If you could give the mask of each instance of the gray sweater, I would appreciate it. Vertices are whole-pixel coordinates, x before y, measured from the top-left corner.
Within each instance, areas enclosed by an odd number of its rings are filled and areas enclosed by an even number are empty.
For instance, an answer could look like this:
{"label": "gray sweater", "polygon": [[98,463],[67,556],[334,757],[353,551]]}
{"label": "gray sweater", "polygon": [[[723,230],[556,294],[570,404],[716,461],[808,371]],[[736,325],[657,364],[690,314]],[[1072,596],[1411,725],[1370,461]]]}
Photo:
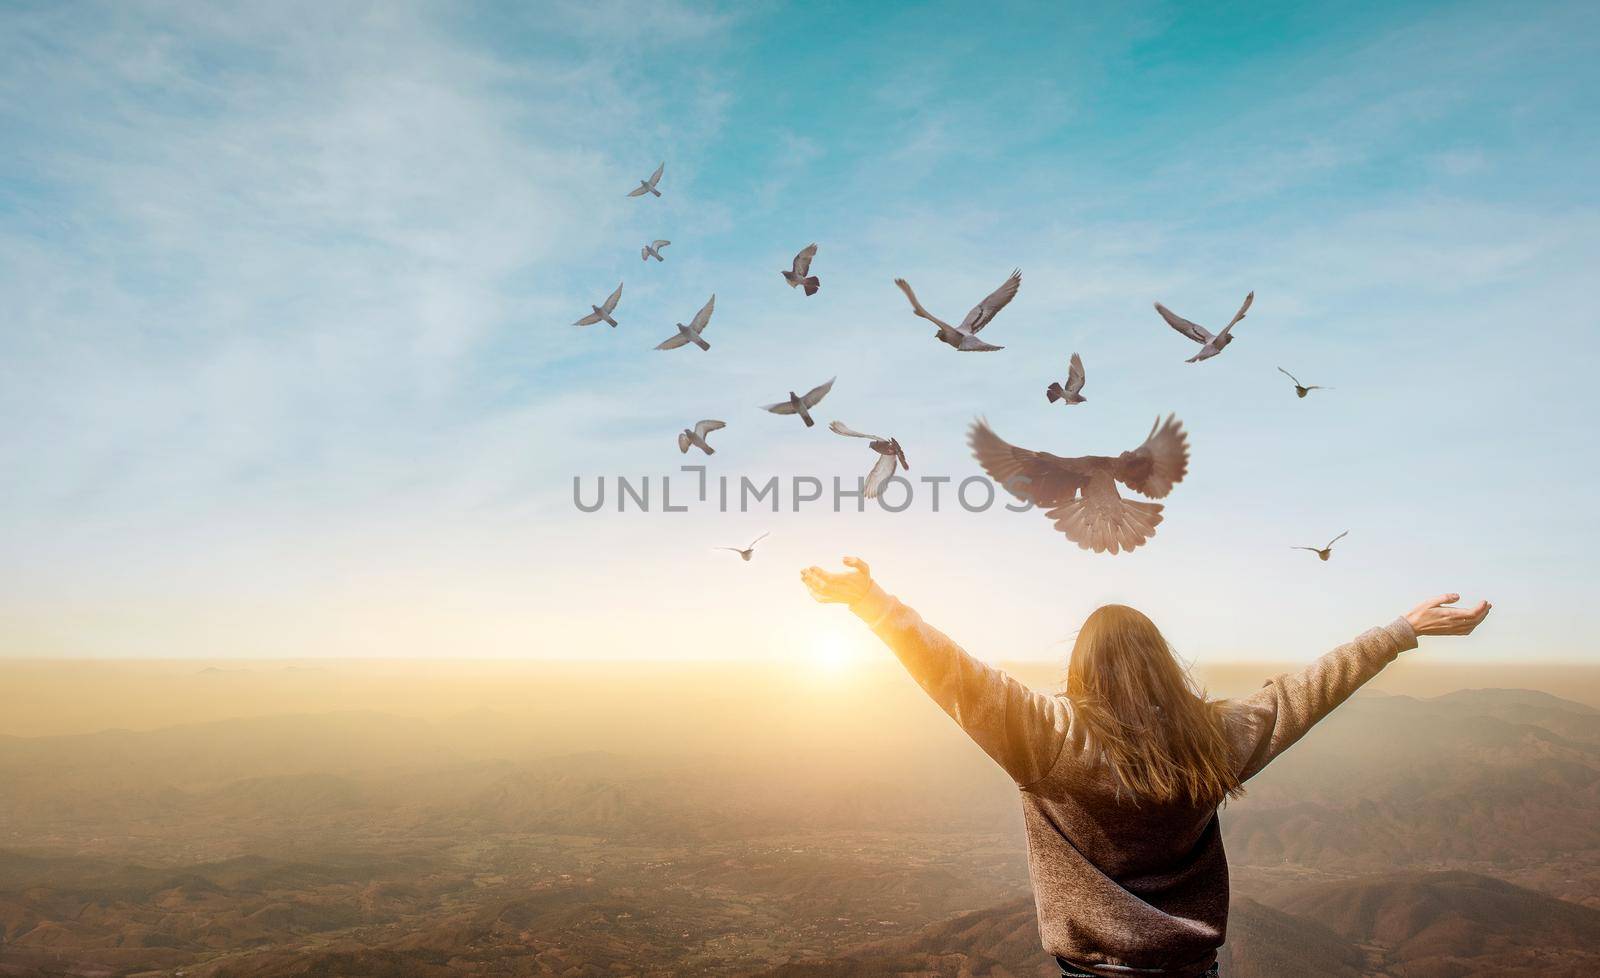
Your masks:
{"label": "gray sweater", "polygon": [[[1225,937],[1229,895],[1228,869],[1215,806],[1119,802],[1105,765],[1085,748],[1083,731],[1066,696],[1039,693],[974,658],[877,585],[851,607],[895,653],[919,684],[1017,783],[1024,812],[1032,882],[1044,950],[1089,972],[1106,976],[1200,976],[1210,968]],[[1225,724],[1242,781],[1252,777],[1403,651],[1416,647],[1416,635],[1403,617],[1335,649],[1298,674],[1275,677],[1252,696],[1225,703]]]}

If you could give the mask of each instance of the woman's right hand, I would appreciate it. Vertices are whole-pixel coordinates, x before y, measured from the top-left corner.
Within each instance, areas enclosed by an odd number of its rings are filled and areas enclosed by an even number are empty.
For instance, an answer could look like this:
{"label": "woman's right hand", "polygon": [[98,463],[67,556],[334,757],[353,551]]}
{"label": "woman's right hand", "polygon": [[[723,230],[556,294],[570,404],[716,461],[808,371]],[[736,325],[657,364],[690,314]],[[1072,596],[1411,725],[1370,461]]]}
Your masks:
{"label": "woman's right hand", "polygon": [[822,603],[841,603],[850,604],[866,596],[873,586],[869,568],[866,562],[854,557],[846,557],[842,559],[846,566],[852,568],[850,572],[835,574],[814,566],[801,571],[801,577],[814,599]]}
{"label": "woman's right hand", "polygon": [[1492,606],[1486,601],[1481,601],[1471,609],[1448,606],[1461,599],[1459,594],[1449,593],[1432,598],[1419,604],[1404,616],[1418,637],[1429,636],[1466,635],[1471,633],[1486,617]]}

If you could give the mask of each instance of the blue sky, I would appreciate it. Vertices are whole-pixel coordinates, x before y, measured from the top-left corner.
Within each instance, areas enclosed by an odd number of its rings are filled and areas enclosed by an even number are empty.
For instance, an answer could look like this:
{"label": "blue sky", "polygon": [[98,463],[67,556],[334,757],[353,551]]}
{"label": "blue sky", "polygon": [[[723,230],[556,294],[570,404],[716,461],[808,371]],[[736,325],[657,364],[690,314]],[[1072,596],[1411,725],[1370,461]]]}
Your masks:
{"label": "blue sky", "polygon": [[[0,409],[0,655],[807,656],[821,644],[871,645],[803,595],[794,571],[849,551],[871,559],[882,581],[978,652],[993,658],[1058,658],[1083,614],[1107,599],[1143,606],[1195,658],[1302,658],[1443,589],[1495,600],[1491,626],[1440,657],[1590,659],[1598,627],[1589,378],[1600,342],[1586,286],[1600,253],[1595,182],[1600,13],[1581,3],[968,5],[286,4],[245,11],[219,4],[8,4],[0,13]],[[836,374],[823,417],[900,437],[918,474],[972,475],[964,426],[983,413],[1008,440],[1066,455],[1131,449],[1157,414],[1175,410],[1190,429],[1194,460],[1153,543],[1129,557],[1094,557],[1064,542],[1038,513],[575,513],[571,478],[675,471],[674,432],[702,416],[727,419],[713,472],[855,476],[868,460],[857,445],[754,408]],[[931,309],[957,316],[1020,265],[1024,288],[991,329],[1003,353],[961,356],[933,342],[890,281],[905,275]],[[1223,320],[1251,288],[1258,301],[1226,354],[1201,366],[1150,310],[1156,298],[1204,324]],[[711,353],[650,349],[715,291]],[[1088,363],[1087,405],[1051,409],[1041,394],[1076,349]],[[824,291],[809,300],[784,287],[776,271],[813,239]],[[627,281],[616,332],[567,326],[621,280]],[[1353,531],[1328,565],[1287,547]],[[1298,402],[1275,366],[1338,389]],[[752,565],[710,548],[774,534]],[[622,197],[662,159],[662,199]],[[669,237],[667,263],[639,263],[639,244]]]}

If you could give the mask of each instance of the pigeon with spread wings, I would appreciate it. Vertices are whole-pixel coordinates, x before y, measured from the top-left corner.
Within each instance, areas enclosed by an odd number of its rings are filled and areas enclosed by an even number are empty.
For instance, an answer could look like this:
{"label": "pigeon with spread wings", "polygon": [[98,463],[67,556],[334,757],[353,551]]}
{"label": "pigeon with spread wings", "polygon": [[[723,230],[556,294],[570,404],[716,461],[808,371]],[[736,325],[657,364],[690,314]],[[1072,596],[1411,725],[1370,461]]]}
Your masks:
{"label": "pigeon with spread wings", "polygon": [[707,326],[714,310],[715,294],[713,294],[708,301],[696,314],[688,325],[676,323],[678,333],[657,345],[656,350],[666,350],[675,349],[692,343],[704,350],[710,350],[710,344],[703,339],[701,334]]}
{"label": "pigeon with spread wings", "polygon": [[626,195],[630,197],[638,197],[648,193],[656,197],[661,197],[662,195],[657,186],[664,172],[664,161],[653,173],[648,180],[641,180],[639,186]]}
{"label": "pigeon with spread wings", "polygon": [[749,562],[752,558],[756,544],[765,538],[770,533],[764,533],[753,541],[745,548],[719,547],[716,549],[734,552],[739,554],[743,561]]}
{"label": "pigeon with spread wings", "polygon": [[1163,499],[1187,473],[1188,445],[1181,423],[1171,414],[1163,423],[1159,416],[1142,446],[1115,456],[1062,457],[1012,446],[994,433],[983,419],[974,422],[968,435],[973,454],[991,478],[1020,499],[1046,510],[1056,529],[1084,549],[1115,554],[1130,551],[1147,542],[1163,519],[1163,505],[1121,498],[1116,482],[1153,499]]}
{"label": "pigeon with spread wings", "polygon": [[641,250],[641,260],[646,261],[653,256],[659,262],[665,261],[660,251],[664,248],[670,245],[670,241],[662,239],[657,239],[643,246]]}
{"label": "pigeon with spread wings", "polygon": [[1323,548],[1316,548],[1304,546],[1291,547],[1291,549],[1297,549],[1310,551],[1316,553],[1321,561],[1327,562],[1331,556],[1333,545],[1348,534],[1348,530],[1335,537]]}
{"label": "pigeon with spread wings", "polygon": [[1059,400],[1068,405],[1083,403],[1087,399],[1080,394],[1085,382],[1085,372],[1083,363],[1078,353],[1074,352],[1070,358],[1068,378],[1065,387],[1058,382],[1053,382],[1046,388],[1047,400],[1052,403]]}
{"label": "pigeon with spread wings", "polygon": [[866,477],[864,488],[864,497],[870,499],[878,497],[887,481],[895,475],[897,465],[909,471],[909,465],[897,439],[858,432],[836,420],[829,425],[831,431],[843,436],[869,440],[869,447],[879,456]]}
{"label": "pigeon with spread wings", "polygon": [[920,303],[907,280],[898,278],[894,281],[911,303],[914,315],[933,323],[938,327],[935,338],[959,351],[970,352],[983,352],[999,350],[1004,348],[984,342],[976,336],[1015,296],[1020,288],[1021,274],[1019,268],[999,287],[970,311],[957,328],[929,313]]}
{"label": "pigeon with spread wings", "polygon": [[707,419],[697,422],[692,429],[685,429],[678,434],[678,444],[681,453],[686,453],[691,446],[700,448],[705,455],[715,454],[715,450],[706,442],[706,437],[710,432],[727,427],[724,421]]}
{"label": "pigeon with spread wings", "polygon": [[810,267],[819,247],[813,242],[794,256],[791,269],[781,271],[790,288],[803,286],[806,296],[814,295],[820,287],[820,278],[809,275]]}
{"label": "pigeon with spread wings", "polygon": [[807,427],[813,427],[815,422],[808,411],[813,408],[828,394],[836,378],[830,378],[830,380],[813,388],[801,396],[790,390],[787,400],[763,406],[762,409],[775,414],[786,415],[798,414]]}
{"label": "pigeon with spread wings", "polygon": [[1252,290],[1246,297],[1232,320],[1215,336],[1203,327],[1174,313],[1159,302],[1154,303],[1155,309],[1173,329],[1201,345],[1201,350],[1185,362],[1194,363],[1217,356],[1232,340],[1231,329],[1245,317],[1253,302],[1254,294]]}
{"label": "pigeon with spread wings", "polygon": [[619,324],[612,315],[618,303],[623,289],[623,283],[619,283],[617,289],[600,305],[591,305],[592,312],[576,321],[573,325],[582,326],[588,326],[604,321],[614,328]]}
{"label": "pigeon with spread wings", "polygon": [[1296,377],[1280,366],[1276,368],[1292,381],[1296,391],[1297,397],[1304,399],[1309,391],[1321,389],[1333,389],[1323,387],[1319,385],[1302,385]]}

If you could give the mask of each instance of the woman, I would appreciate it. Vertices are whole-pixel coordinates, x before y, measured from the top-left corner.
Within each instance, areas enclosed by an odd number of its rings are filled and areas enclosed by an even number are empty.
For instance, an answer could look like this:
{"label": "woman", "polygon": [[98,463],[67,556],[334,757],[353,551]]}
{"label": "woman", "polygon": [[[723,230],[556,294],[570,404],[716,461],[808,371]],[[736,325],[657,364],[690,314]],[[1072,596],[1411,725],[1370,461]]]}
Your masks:
{"label": "woman", "polygon": [[1077,636],[1063,694],[1038,694],[968,654],[873,582],[865,562],[845,557],[849,571],[837,575],[812,566],[801,575],[817,601],[845,603],[893,650],[920,685],[1017,782],[1024,811],[1031,874],[1044,949],[1055,956],[1065,976],[1215,976],[1217,949],[1224,941],[1229,896],[1228,873],[1217,813],[1222,802],[1403,651],[1414,648],[1419,635],[1468,635],[1491,610],[1486,601],[1471,609],[1446,607],[1460,596],[1444,594],[1328,653],[1298,675],[1276,677],[1249,698],[1206,702],[1150,619],[1132,608],[1111,604],[1093,612]]}

